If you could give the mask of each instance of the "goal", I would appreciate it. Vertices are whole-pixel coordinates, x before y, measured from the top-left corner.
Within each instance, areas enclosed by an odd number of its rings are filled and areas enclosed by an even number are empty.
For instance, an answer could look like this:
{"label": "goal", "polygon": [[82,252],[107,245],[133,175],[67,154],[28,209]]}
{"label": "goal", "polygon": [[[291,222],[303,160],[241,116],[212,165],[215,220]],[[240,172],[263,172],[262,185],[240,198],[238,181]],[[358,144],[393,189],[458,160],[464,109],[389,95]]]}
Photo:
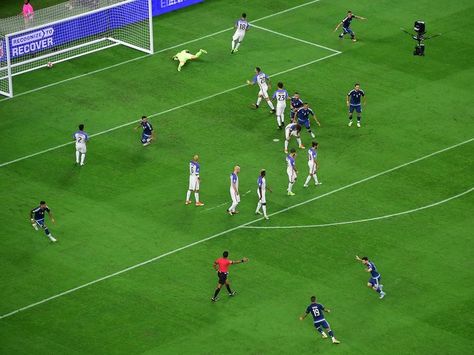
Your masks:
{"label": "goal", "polygon": [[0,19],[0,94],[9,97],[13,97],[13,77],[28,72],[119,45],[126,46],[149,54],[153,54],[152,0],[70,0],[64,3],[36,11],[33,17],[25,18],[18,16]]}

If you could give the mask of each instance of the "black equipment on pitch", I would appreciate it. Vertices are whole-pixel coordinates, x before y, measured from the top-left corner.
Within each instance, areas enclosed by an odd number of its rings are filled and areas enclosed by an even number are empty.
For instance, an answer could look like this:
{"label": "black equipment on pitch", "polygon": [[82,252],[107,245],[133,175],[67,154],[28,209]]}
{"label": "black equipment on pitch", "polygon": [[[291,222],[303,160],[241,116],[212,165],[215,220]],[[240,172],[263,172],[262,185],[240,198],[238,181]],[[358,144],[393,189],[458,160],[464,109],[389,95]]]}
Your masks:
{"label": "black equipment on pitch", "polygon": [[413,55],[418,56],[424,56],[425,48],[425,46],[424,41],[441,35],[442,34],[437,34],[430,36],[425,36],[426,32],[425,22],[421,20],[417,20],[414,24],[414,28],[415,34],[413,34],[409,32],[402,28],[400,29],[404,32],[410,35],[417,43],[413,52]]}

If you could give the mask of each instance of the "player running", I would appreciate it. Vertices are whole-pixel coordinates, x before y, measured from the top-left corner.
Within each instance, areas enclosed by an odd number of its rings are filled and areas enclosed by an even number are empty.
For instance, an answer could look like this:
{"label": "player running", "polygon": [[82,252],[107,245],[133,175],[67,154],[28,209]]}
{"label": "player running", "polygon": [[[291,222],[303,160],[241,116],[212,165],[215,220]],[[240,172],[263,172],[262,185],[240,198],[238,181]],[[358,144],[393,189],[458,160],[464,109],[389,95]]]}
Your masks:
{"label": "player running", "polygon": [[354,15],[351,11],[348,11],[347,15],[336,27],[334,31],[335,33],[338,29],[342,25],[343,32],[338,36],[341,40],[346,34],[350,34],[352,41],[354,42],[356,41],[355,34],[351,29],[350,26],[353,19],[367,20],[366,19],[366,18],[359,16]]}
{"label": "player running", "polygon": [[379,298],[382,299],[385,297],[386,293],[382,291],[383,285],[379,283],[381,280],[381,276],[378,272],[374,263],[369,260],[368,257],[364,257],[360,258],[356,254],[356,260],[360,261],[361,262],[367,267],[367,270],[365,270],[371,274],[371,276],[367,284],[367,286],[371,288],[378,293],[379,293]]}
{"label": "player running", "polygon": [[272,192],[271,189],[266,186],[266,173],[265,169],[262,169],[258,178],[257,183],[258,187],[257,190],[257,194],[259,199],[257,204],[257,208],[255,212],[256,214],[261,215],[260,208],[262,208],[264,217],[267,221],[269,218],[266,209],[266,191]]}
{"label": "player running", "polygon": [[211,299],[212,302],[216,302],[218,299],[218,295],[220,291],[222,286],[225,285],[227,289],[230,296],[234,296],[237,292],[231,290],[229,281],[227,280],[228,276],[228,270],[230,265],[234,264],[238,264],[248,262],[248,258],[245,257],[240,260],[228,260],[229,251],[223,251],[223,257],[219,258],[214,261],[213,267],[217,271],[218,279],[218,284],[214,293],[214,295]]}
{"label": "player running", "polygon": [[75,140],[76,154],[76,164],[80,164],[80,166],[83,166],[85,162],[85,157],[87,149],[86,146],[86,142],[88,142],[89,138],[88,134],[84,131],[84,124],[81,124],[78,126],[79,130],[73,134],[73,139]]}
{"label": "player running", "polygon": [[361,120],[362,104],[361,100],[363,96],[363,104],[366,105],[366,99],[364,91],[360,89],[360,84],[356,83],[351,91],[347,95],[346,100],[346,104],[349,109],[349,120],[348,127],[352,126],[353,111],[355,110],[357,113],[357,127],[361,128]]}
{"label": "player running", "polygon": [[172,59],[179,62],[178,69],[177,67],[178,72],[180,72],[182,68],[186,63],[189,60],[195,60],[199,58],[202,54],[207,54],[207,50],[201,49],[195,54],[191,54],[189,50],[185,49],[180,52],[177,53]]}
{"label": "player running", "polygon": [[235,166],[233,171],[230,176],[230,193],[232,201],[232,205],[227,210],[228,214],[232,216],[239,213],[236,209],[236,208],[240,201],[239,186],[238,175],[240,171],[240,166]]}
{"label": "player running", "polygon": [[315,138],[315,134],[312,131],[310,125],[310,116],[314,117],[315,120],[319,127],[321,125],[317,117],[312,109],[310,108],[308,103],[304,103],[303,107],[298,109],[297,113],[296,114],[298,124],[299,124],[306,127],[307,131],[311,136],[313,138]]}
{"label": "player running", "polygon": [[147,146],[154,140],[155,136],[154,132],[153,127],[149,121],[148,120],[146,116],[142,116],[141,120],[139,125],[135,127],[135,130],[141,128],[143,129],[141,138],[141,142],[143,146]]}
{"label": "player running", "polygon": [[319,182],[317,177],[317,173],[319,166],[317,158],[317,155],[318,143],[314,141],[312,143],[312,147],[308,149],[308,160],[309,174],[306,179],[304,186],[306,189],[309,185],[309,181],[310,183],[311,178],[313,178],[316,186],[321,184],[321,182]]}
{"label": "player running", "polygon": [[321,335],[323,339],[328,337],[326,333],[324,332],[322,328],[327,329],[328,333],[332,340],[333,345],[341,343],[335,338],[334,333],[331,329],[329,323],[325,319],[324,312],[330,313],[330,310],[326,308],[321,304],[317,303],[316,297],[312,295],[311,299],[311,303],[306,309],[305,313],[299,318],[301,321],[305,319],[308,314],[311,314],[313,318],[315,328]]}
{"label": "player running", "polygon": [[256,67],[255,70],[256,74],[252,80],[253,81],[247,80],[247,84],[252,85],[257,84],[260,89],[258,95],[257,102],[253,105],[257,110],[263,97],[266,100],[268,105],[271,109],[271,113],[275,113],[275,108],[268,95],[268,90],[270,87],[270,78],[266,74],[262,72],[260,67]]}
{"label": "player running", "polygon": [[287,195],[290,196],[294,196],[295,194],[296,193],[292,192],[292,188],[297,178],[297,171],[295,163],[296,155],[296,149],[292,148],[286,158],[287,166],[287,173],[289,180],[288,188],[287,191]]}
{"label": "player running", "polygon": [[30,212],[30,220],[33,228],[37,231],[39,230],[38,227],[44,230],[45,233],[52,243],[58,241],[52,235],[48,228],[45,224],[45,212],[47,212],[49,216],[52,223],[55,223],[55,220],[50,210],[45,201],[40,201],[39,207],[33,208]]}
{"label": "player running", "polygon": [[247,17],[246,13],[243,13],[240,19],[235,22],[234,27],[235,28],[235,32],[232,38],[231,48],[231,54],[237,52],[240,45],[244,38],[246,33],[249,29],[250,25],[247,21],[246,17]]}
{"label": "player running", "polygon": [[272,99],[277,101],[276,108],[276,115],[278,128],[281,129],[284,127],[284,113],[289,96],[287,91],[283,88],[283,83],[279,81],[277,85],[278,89],[273,93]]}
{"label": "player running", "polygon": [[304,103],[300,97],[299,93],[297,92],[295,92],[293,96],[290,100],[290,108],[291,106],[290,114],[290,118],[291,122],[296,122],[296,114],[298,110],[302,107],[303,107]]}
{"label": "player running", "polygon": [[200,178],[200,169],[199,156],[195,154],[193,158],[189,164],[189,170],[190,174],[189,179],[189,187],[187,192],[185,204],[188,205],[192,203],[191,199],[191,193],[194,192],[195,200],[195,206],[197,207],[204,206],[204,203],[200,202],[199,198]]}
{"label": "player running", "polygon": [[302,143],[300,136],[301,130],[301,126],[297,123],[289,123],[285,128],[285,138],[284,147],[285,147],[284,151],[287,155],[288,151],[288,148],[289,142],[292,136],[296,138],[298,145],[300,149],[305,149],[304,145]]}

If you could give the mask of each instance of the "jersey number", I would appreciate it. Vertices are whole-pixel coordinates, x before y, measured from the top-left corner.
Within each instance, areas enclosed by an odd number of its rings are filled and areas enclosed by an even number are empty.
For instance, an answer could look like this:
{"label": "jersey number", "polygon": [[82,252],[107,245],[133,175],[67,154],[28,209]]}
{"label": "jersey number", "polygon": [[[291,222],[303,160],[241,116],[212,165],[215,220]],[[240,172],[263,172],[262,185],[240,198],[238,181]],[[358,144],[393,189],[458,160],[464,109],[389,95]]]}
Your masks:
{"label": "jersey number", "polygon": [[320,312],[318,308],[314,307],[313,306],[312,311],[315,317],[319,317],[320,316]]}
{"label": "jersey number", "polygon": [[245,30],[246,28],[246,24],[242,23],[241,25],[240,23],[240,28],[241,30]]}
{"label": "jersey number", "polygon": [[280,94],[279,96],[278,94],[278,100],[280,101],[284,101],[286,98],[284,94]]}
{"label": "jersey number", "polygon": [[82,137],[77,137],[77,143],[82,143]]}

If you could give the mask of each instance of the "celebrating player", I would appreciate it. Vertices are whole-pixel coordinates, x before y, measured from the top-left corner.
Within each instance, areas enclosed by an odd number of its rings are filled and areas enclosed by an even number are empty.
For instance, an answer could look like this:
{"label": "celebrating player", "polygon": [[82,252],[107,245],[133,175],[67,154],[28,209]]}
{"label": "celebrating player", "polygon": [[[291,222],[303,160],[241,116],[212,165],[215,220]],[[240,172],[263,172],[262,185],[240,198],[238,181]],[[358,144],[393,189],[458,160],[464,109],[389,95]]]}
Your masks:
{"label": "celebrating player", "polygon": [[78,131],[74,133],[73,138],[75,140],[76,144],[75,143],[76,151],[76,164],[80,164],[80,166],[83,166],[85,162],[85,157],[87,149],[86,146],[86,142],[88,142],[89,138],[88,134],[84,131],[84,124],[80,124],[78,128],[80,129]]}
{"label": "celebrating player", "polygon": [[338,36],[341,40],[346,34],[350,34],[352,41],[354,42],[356,41],[355,34],[350,28],[351,23],[353,19],[357,19],[366,20],[366,18],[359,16],[354,15],[351,11],[348,11],[347,15],[336,27],[334,31],[335,33],[338,29],[342,25],[343,32]]}
{"label": "celebrating player", "polygon": [[252,85],[257,84],[260,89],[258,95],[257,102],[253,105],[257,110],[263,97],[266,100],[268,105],[271,109],[271,113],[275,113],[275,108],[268,95],[268,90],[270,87],[270,78],[266,74],[262,72],[260,67],[256,67],[255,70],[256,74],[252,80],[253,81],[247,80],[247,84]]}
{"label": "celebrating player", "polygon": [[292,192],[292,188],[297,178],[297,171],[295,163],[296,155],[296,149],[292,148],[286,158],[287,166],[287,173],[289,180],[288,188],[286,193],[290,196],[294,196],[295,194],[296,193]]}
{"label": "celebrating player", "polygon": [[310,108],[308,103],[304,103],[303,107],[298,109],[297,114],[296,112],[297,120],[298,124],[299,124],[306,127],[307,131],[311,136],[313,138],[315,138],[315,136],[311,129],[310,124],[310,116],[314,117],[315,120],[319,127],[321,125],[313,110]]}
{"label": "celebrating player", "polygon": [[177,67],[178,72],[180,72],[182,68],[186,63],[189,60],[195,60],[199,58],[203,53],[207,55],[207,51],[203,49],[200,49],[195,55],[191,54],[189,50],[186,49],[179,52],[175,55],[174,55],[172,59],[179,62],[178,69]]}
{"label": "celebrating player", "polygon": [[308,187],[309,181],[310,183],[311,178],[313,178],[316,186],[321,184],[321,182],[319,182],[317,177],[317,173],[319,166],[317,158],[317,155],[318,143],[314,141],[312,143],[312,147],[308,149],[308,160],[309,174],[306,179],[304,186],[304,187]]}
{"label": "celebrating player", "polygon": [[302,107],[303,107],[304,103],[301,99],[299,93],[297,92],[295,92],[293,96],[290,100],[290,104],[291,108],[290,113],[290,118],[291,122],[296,122],[296,114],[298,110]]}
{"label": "celebrating player", "polygon": [[385,297],[386,293],[382,291],[383,286],[384,285],[380,284],[381,279],[381,275],[378,272],[374,263],[369,260],[368,257],[364,257],[360,258],[360,257],[356,255],[356,260],[360,261],[361,262],[367,267],[367,270],[365,270],[371,274],[371,276],[367,284],[368,287],[371,288],[378,293],[379,293],[379,298],[382,299]]}
{"label": "celebrating player", "polygon": [[189,179],[189,187],[187,192],[185,204],[188,205],[192,203],[191,199],[191,193],[194,192],[195,200],[195,206],[199,207],[204,205],[204,203],[200,202],[199,198],[200,178],[200,169],[199,156],[195,154],[193,158],[189,164],[189,170],[190,174]]}
{"label": "celebrating player", "polygon": [[260,172],[260,176],[258,177],[257,184],[258,185],[257,194],[259,199],[257,204],[257,208],[255,212],[255,213],[259,215],[261,214],[260,209],[261,208],[262,208],[264,217],[267,221],[269,218],[266,209],[266,190],[270,191],[271,193],[271,189],[266,186],[266,172],[263,168]]}
{"label": "celebrating player", "polygon": [[303,149],[305,148],[303,144],[302,143],[300,136],[301,130],[301,126],[297,123],[289,123],[285,128],[285,140],[284,145],[285,147],[284,151],[287,155],[288,151],[288,148],[289,142],[292,136],[296,138],[299,148]]}
{"label": "celebrating player", "polygon": [[154,140],[155,136],[153,128],[151,124],[148,120],[146,116],[142,116],[141,120],[139,125],[135,127],[135,131],[136,130],[141,127],[143,130],[141,138],[141,142],[143,146],[147,146]]}
{"label": "celebrating player", "polygon": [[304,320],[308,314],[312,315],[315,327],[322,337],[324,339],[328,337],[326,333],[324,332],[322,328],[327,329],[328,333],[332,340],[333,345],[341,343],[335,337],[333,332],[330,327],[329,323],[325,319],[324,312],[330,313],[330,310],[326,308],[321,304],[317,303],[316,297],[312,295],[311,300],[311,304],[307,307],[305,313],[298,319]]}
{"label": "celebrating player", "polygon": [[52,235],[48,228],[45,224],[45,212],[47,212],[49,216],[52,223],[55,223],[55,220],[50,210],[45,201],[40,201],[39,207],[33,208],[30,212],[30,219],[32,226],[37,231],[39,226],[45,233],[52,243],[57,241]]}
{"label": "celebrating player", "polygon": [[278,88],[273,95],[272,98],[273,99],[277,101],[276,110],[276,115],[278,128],[281,129],[284,127],[284,113],[286,106],[286,104],[289,98],[288,92],[283,88],[283,83],[279,82],[277,85]]}
{"label": "celebrating player", "polygon": [[357,113],[357,127],[361,128],[361,117],[362,107],[361,98],[364,98],[363,102],[364,106],[366,104],[366,100],[364,91],[360,89],[360,84],[356,83],[354,87],[347,95],[346,100],[346,104],[349,109],[349,120],[348,127],[352,126],[353,111],[355,110]]}
{"label": "celebrating player", "polygon": [[233,171],[230,176],[230,193],[232,201],[232,204],[227,211],[231,216],[239,213],[236,209],[237,206],[240,201],[240,197],[238,187],[239,186],[238,179],[238,175],[240,171],[240,167],[239,166],[235,166]]}
{"label": "celebrating player", "polygon": [[240,260],[228,260],[229,251],[223,251],[223,257],[218,259],[214,261],[213,267],[217,271],[218,279],[218,284],[214,293],[214,295],[211,299],[212,302],[216,302],[218,299],[218,295],[220,291],[222,286],[225,285],[227,289],[230,296],[235,296],[236,292],[231,290],[229,281],[227,280],[228,276],[228,269],[231,264],[237,264],[241,263],[248,262],[248,258],[245,257]]}
{"label": "celebrating player", "polygon": [[237,52],[240,45],[244,38],[246,33],[249,29],[250,25],[247,21],[246,17],[247,17],[246,13],[243,13],[240,19],[236,21],[234,26],[235,30],[235,32],[232,38],[231,50],[231,54]]}

